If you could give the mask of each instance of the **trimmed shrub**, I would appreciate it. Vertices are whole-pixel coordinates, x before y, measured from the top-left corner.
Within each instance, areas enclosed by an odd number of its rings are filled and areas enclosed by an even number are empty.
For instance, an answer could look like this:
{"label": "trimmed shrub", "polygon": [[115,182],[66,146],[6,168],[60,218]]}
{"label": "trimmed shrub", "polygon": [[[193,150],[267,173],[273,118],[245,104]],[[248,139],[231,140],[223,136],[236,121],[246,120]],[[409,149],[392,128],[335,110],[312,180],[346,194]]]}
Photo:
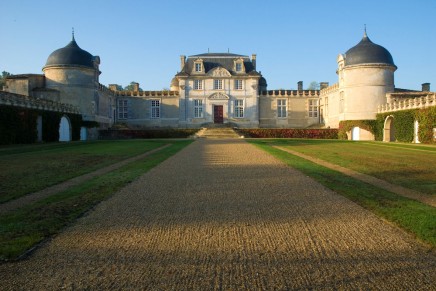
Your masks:
{"label": "trimmed shrub", "polygon": [[186,138],[196,133],[199,129],[161,129],[139,130],[133,130],[129,129],[115,130],[99,130],[99,139],[107,140],[114,139],[142,139],[165,138]]}
{"label": "trimmed shrub", "polygon": [[397,141],[404,142],[412,142],[414,137],[414,123],[416,119],[419,124],[419,140],[423,143],[435,143],[433,136],[433,128],[436,128],[436,108],[435,106],[423,109],[406,110],[377,114],[375,135],[376,139],[380,141],[383,140],[383,136],[384,122],[388,116],[393,116],[393,125],[395,129],[395,136]]}
{"label": "trimmed shrub", "polygon": [[257,138],[302,138],[325,139],[338,139],[338,129],[238,129],[238,132],[246,137]]}
{"label": "trimmed shrub", "polygon": [[36,142],[37,138],[37,120],[38,116],[42,116],[42,128],[43,140],[46,142],[54,142],[59,140],[59,126],[60,120],[63,115],[67,115],[70,120],[72,129],[72,140],[80,140],[80,128],[82,121],[81,115],[75,114],[67,114],[58,112],[46,111],[2,105],[0,105],[0,144],[27,144]]}

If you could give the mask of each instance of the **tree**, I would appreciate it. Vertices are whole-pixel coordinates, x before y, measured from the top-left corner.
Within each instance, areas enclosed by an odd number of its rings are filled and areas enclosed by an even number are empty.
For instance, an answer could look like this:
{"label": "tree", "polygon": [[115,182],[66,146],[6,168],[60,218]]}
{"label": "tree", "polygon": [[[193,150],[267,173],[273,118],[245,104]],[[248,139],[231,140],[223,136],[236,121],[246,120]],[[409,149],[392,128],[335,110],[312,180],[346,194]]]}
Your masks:
{"label": "tree", "polygon": [[307,88],[307,90],[319,90],[320,88],[320,84],[318,82],[314,81],[312,81]]}
{"label": "tree", "polygon": [[[131,83],[125,87],[124,90],[130,91],[134,91],[134,88],[136,84],[140,84],[134,81],[131,81],[133,82],[129,82]],[[139,88],[139,91],[143,91],[143,89],[141,88]]]}
{"label": "tree", "polygon": [[0,77],[0,90],[3,90],[3,86],[7,85],[6,84],[6,79],[7,77],[12,75],[11,73],[4,71],[3,71]]}

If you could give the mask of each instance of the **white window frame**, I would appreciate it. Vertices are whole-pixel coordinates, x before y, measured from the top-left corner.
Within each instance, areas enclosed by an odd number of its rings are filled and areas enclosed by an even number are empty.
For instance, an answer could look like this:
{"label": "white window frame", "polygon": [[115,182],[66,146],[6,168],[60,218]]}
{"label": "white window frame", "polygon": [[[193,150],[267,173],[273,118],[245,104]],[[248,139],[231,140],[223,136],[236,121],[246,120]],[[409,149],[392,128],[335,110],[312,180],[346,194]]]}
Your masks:
{"label": "white window frame", "polygon": [[203,118],[203,100],[201,99],[194,99],[194,118]]}
{"label": "white window frame", "polygon": [[234,83],[234,89],[237,90],[243,90],[243,80],[241,79],[236,79]]}
{"label": "white window frame", "polygon": [[309,106],[308,110],[309,112],[309,117],[315,118],[319,117],[319,100],[317,99],[310,99],[308,100]]}
{"label": "white window frame", "polygon": [[286,118],[287,116],[287,100],[285,99],[277,99],[277,117],[280,118]]}
{"label": "white window frame", "polygon": [[119,99],[118,102],[117,107],[118,115],[118,119],[128,119],[128,100],[126,99]]}
{"label": "white window frame", "polygon": [[223,79],[214,79],[214,90],[223,90]]}
{"label": "white window frame", "polygon": [[240,62],[236,62],[235,65],[235,71],[238,72],[243,72],[243,64]]}
{"label": "white window frame", "polygon": [[194,81],[194,90],[202,90],[203,88],[203,80],[197,79],[195,80]]}
{"label": "white window frame", "polygon": [[242,99],[238,99],[234,100],[234,114],[235,118],[243,118],[244,116],[244,100]]}
{"label": "white window frame", "polygon": [[161,117],[161,113],[160,106],[161,104],[160,100],[154,99],[156,100],[151,100],[151,118],[154,119],[158,119]]}
{"label": "white window frame", "polygon": [[194,65],[194,71],[197,72],[202,72],[203,70],[203,66],[201,62],[195,62]]}

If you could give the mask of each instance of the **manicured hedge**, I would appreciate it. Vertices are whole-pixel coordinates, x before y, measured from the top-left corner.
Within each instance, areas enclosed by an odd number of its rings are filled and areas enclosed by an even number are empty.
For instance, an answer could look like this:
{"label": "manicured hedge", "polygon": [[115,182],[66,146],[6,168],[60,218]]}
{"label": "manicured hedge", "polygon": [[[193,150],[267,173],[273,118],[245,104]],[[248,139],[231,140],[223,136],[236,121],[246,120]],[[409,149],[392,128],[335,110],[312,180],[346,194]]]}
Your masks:
{"label": "manicured hedge", "polygon": [[362,129],[364,129],[374,134],[375,130],[376,132],[377,122],[374,120],[348,120],[346,121],[342,121],[339,123],[338,136],[339,139],[343,139],[347,140],[348,139],[347,132],[351,131],[353,127],[358,127]]}
{"label": "manicured hedge", "polygon": [[413,142],[414,136],[414,123],[416,119],[419,124],[419,128],[418,132],[419,136],[419,141],[422,143],[436,143],[433,137],[433,128],[436,128],[436,106],[423,109],[404,110],[386,113],[377,114],[376,120],[353,120],[341,121],[339,125],[339,131],[338,135],[339,139],[347,139],[347,132],[351,130],[354,127],[359,127],[369,131],[374,134],[376,141],[383,141],[384,124],[387,117],[392,115],[393,119],[393,126],[395,130],[395,137],[398,142]]}
{"label": "manicured hedge", "polygon": [[302,138],[325,139],[338,139],[338,129],[238,129],[238,132],[245,137],[256,138]]}
{"label": "manicured hedge", "polygon": [[0,144],[27,144],[36,142],[37,138],[37,120],[38,116],[42,116],[42,125],[43,141],[48,142],[59,141],[59,126],[62,116],[67,115],[70,120],[72,128],[72,140],[80,140],[80,128],[82,125],[82,119],[81,115],[75,114],[67,114],[58,112],[46,111],[24,108],[2,105],[0,105]]}
{"label": "manicured hedge", "polygon": [[99,130],[99,139],[106,139],[104,140],[111,139],[141,139],[164,138],[186,138],[196,133],[199,129],[160,129],[140,130],[123,129],[119,130]]}

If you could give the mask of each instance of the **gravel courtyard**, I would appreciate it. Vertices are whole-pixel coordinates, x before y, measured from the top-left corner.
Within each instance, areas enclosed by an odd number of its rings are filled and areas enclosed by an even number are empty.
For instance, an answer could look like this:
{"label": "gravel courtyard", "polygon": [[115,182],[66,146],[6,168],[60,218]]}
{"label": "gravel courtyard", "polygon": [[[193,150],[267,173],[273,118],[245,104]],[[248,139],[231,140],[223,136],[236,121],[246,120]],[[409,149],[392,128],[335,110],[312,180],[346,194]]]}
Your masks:
{"label": "gravel courtyard", "polygon": [[59,235],[45,244],[23,261],[0,264],[0,290],[29,290],[136,289],[159,290],[315,289],[336,289],[427,290],[436,289],[436,256],[402,231],[378,218],[345,198],[334,193],[252,145],[240,140],[204,140],[197,141],[156,167],[97,207]]}

